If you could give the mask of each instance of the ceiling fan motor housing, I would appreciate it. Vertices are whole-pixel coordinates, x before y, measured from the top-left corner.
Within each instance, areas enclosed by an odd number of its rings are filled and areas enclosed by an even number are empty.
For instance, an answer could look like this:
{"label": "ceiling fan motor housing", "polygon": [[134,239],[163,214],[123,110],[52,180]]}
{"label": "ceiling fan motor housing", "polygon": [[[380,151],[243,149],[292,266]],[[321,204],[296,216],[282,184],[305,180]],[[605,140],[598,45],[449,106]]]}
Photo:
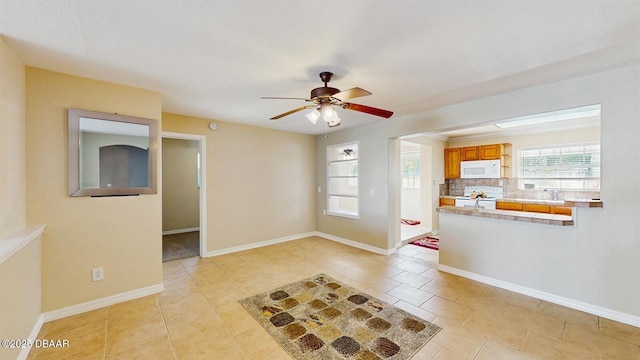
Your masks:
{"label": "ceiling fan motor housing", "polygon": [[320,87],[312,90],[311,91],[310,95],[310,99],[315,100],[317,99],[319,102],[330,101],[330,97],[340,92],[340,90],[336,88],[330,87]]}

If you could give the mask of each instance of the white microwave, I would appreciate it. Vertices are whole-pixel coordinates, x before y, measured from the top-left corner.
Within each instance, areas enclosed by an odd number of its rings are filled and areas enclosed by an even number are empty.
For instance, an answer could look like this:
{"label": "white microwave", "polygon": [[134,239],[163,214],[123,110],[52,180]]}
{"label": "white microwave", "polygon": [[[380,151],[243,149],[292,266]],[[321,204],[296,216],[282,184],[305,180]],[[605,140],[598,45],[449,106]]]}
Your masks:
{"label": "white microwave", "polygon": [[501,165],[500,160],[480,160],[476,161],[461,161],[461,178],[500,178],[501,169]]}

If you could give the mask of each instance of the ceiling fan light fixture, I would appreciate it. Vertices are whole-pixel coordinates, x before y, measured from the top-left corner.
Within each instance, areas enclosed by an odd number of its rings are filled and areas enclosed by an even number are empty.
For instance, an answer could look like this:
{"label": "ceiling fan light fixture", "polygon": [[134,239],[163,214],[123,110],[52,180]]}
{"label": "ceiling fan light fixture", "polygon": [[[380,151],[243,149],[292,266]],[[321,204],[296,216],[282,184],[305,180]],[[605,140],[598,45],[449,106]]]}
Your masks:
{"label": "ceiling fan light fixture", "polygon": [[314,109],[306,115],[310,122],[315,125],[317,121],[321,116],[321,113],[316,109]]}
{"label": "ceiling fan light fixture", "polygon": [[332,107],[330,103],[322,103],[321,106],[321,110],[323,118],[327,123],[337,115],[335,111]]}

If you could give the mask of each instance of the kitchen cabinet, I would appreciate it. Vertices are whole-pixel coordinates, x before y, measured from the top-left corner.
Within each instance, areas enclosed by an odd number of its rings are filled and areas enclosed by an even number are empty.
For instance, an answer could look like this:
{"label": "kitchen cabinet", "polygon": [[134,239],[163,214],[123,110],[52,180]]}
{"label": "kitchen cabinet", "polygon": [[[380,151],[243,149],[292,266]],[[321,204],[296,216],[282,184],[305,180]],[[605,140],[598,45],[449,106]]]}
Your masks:
{"label": "kitchen cabinet", "polygon": [[464,161],[480,160],[480,154],[479,147],[477,146],[473,146],[471,147],[463,147],[461,153],[461,160]]}
{"label": "kitchen cabinet", "polygon": [[441,196],[440,201],[440,206],[455,206],[455,199],[453,198],[442,198]]}
{"label": "kitchen cabinet", "polygon": [[461,148],[450,148],[444,149],[445,159],[444,164],[445,162],[445,179],[455,179],[460,178]]}
{"label": "kitchen cabinet", "polygon": [[512,175],[511,169],[512,161],[511,157],[512,145],[508,143],[503,144],[493,144],[456,148],[449,148],[445,149],[445,179],[455,179],[460,178],[460,161],[486,160],[501,160],[501,178],[510,178]]}
{"label": "kitchen cabinet", "polygon": [[500,159],[502,152],[502,144],[491,144],[489,145],[462,147],[461,159],[462,161],[485,160],[495,160]]}
{"label": "kitchen cabinet", "polygon": [[550,207],[549,205],[537,204],[524,204],[523,209],[523,211],[530,212],[549,213],[550,211]]}
{"label": "kitchen cabinet", "polygon": [[522,203],[508,202],[497,202],[496,205],[496,209],[503,210],[508,210],[523,211],[523,205]]}
{"label": "kitchen cabinet", "polygon": [[558,206],[552,205],[554,206],[550,206],[550,213],[552,214],[567,215],[571,216],[572,214],[572,210],[570,207],[562,206]]}
{"label": "kitchen cabinet", "polygon": [[491,144],[493,145],[489,145],[479,146],[479,152],[480,160],[493,160],[500,159],[502,151],[501,152],[502,145],[500,144]]}
{"label": "kitchen cabinet", "polygon": [[496,209],[500,210],[504,210],[523,211],[528,212],[547,213],[554,214],[572,216],[572,208],[567,206],[557,205],[538,204],[532,203],[526,203],[510,201],[502,201],[498,200],[496,204]]}

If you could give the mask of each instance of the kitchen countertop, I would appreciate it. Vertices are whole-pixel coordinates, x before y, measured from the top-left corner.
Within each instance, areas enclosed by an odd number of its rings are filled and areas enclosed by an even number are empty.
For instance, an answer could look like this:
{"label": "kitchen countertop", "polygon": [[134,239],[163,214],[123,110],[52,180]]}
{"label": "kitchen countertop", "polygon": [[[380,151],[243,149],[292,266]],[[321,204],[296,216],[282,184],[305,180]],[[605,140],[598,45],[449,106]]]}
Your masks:
{"label": "kitchen countertop", "polygon": [[[495,201],[499,202],[503,202],[526,203],[533,204],[550,205],[565,206],[570,207],[593,208],[602,208],[604,203],[600,200],[586,199],[576,199],[554,200],[536,199],[514,198],[502,198]],[[454,199],[460,196],[448,195],[441,195],[440,198]]]}
{"label": "kitchen countertop", "polygon": [[517,221],[548,225],[563,226],[573,226],[574,222],[572,216],[543,213],[525,212],[521,211],[503,210],[493,210],[487,209],[475,210],[471,207],[442,206],[436,209],[439,213],[453,214],[467,216],[474,216],[486,218],[513,221]]}

